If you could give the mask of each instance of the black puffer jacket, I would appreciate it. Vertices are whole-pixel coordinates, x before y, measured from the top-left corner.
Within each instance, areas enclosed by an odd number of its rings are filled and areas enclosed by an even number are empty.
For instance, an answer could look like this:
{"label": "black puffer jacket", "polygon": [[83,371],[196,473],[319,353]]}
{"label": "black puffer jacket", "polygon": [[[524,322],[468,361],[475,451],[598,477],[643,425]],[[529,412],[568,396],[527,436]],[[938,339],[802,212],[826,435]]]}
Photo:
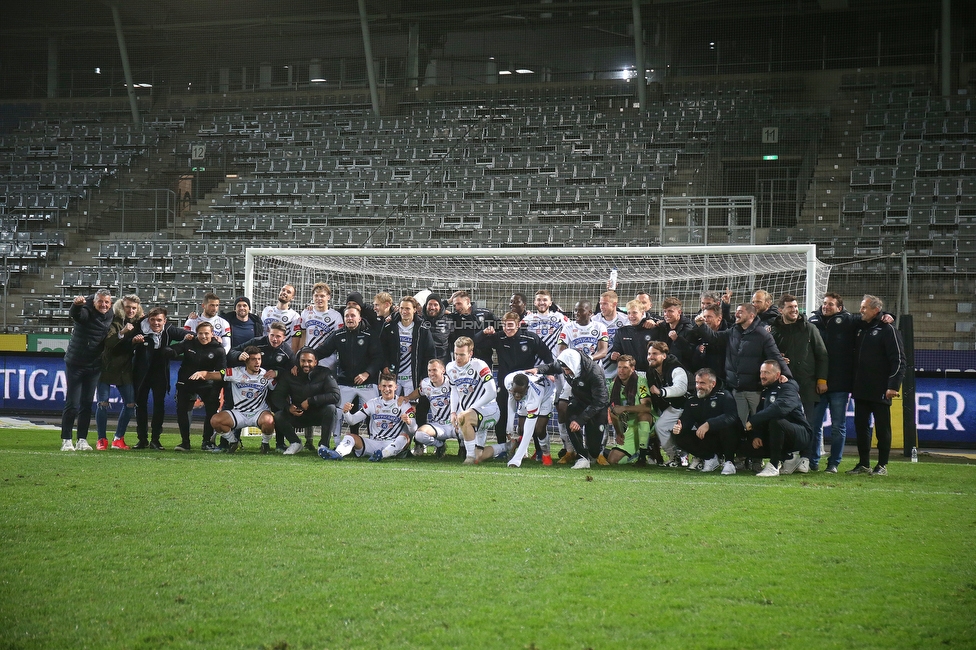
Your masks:
{"label": "black puffer jacket", "polygon": [[704,341],[713,342],[725,338],[727,342],[725,369],[726,387],[733,390],[758,392],[762,390],[759,375],[760,367],[765,360],[773,359],[779,362],[783,374],[792,379],[792,374],[776,345],[771,333],[766,329],[766,325],[757,318],[746,328],[736,325],[728,330],[713,332],[705,323],[696,328]]}
{"label": "black puffer jacket", "polygon": [[[606,422],[606,409],[610,406],[608,387],[602,365],[599,361],[595,362],[586,355],[579,355],[580,366],[572,379],[564,378],[571,385],[572,393],[571,402],[583,407],[582,411],[573,419],[582,427],[603,412],[603,422]],[[540,373],[548,375],[563,375],[562,366],[557,362],[537,367]]]}
{"label": "black puffer jacket", "polygon": [[854,350],[857,333],[863,325],[860,315],[843,310],[829,317],[824,316],[821,310],[816,310],[809,318],[809,322],[813,323],[819,330],[827,352],[828,364],[827,378],[828,391],[850,393],[853,388],[855,361]]}
{"label": "black puffer jacket", "polygon": [[72,304],[69,310],[69,316],[75,322],[64,358],[65,364],[88,368],[99,372],[103,364],[101,358],[105,343],[105,339],[115,316],[111,309],[104,314],[94,308],[94,296],[90,296],[80,305]]}
{"label": "black puffer jacket", "polygon": [[[449,341],[453,323],[451,319],[446,315],[446,305],[439,295],[431,293],[427,298],[420,315],[425,325],[431,333],[434,344],[436,358],[446,362],[450,360],[452,351],[449,345]],[[426,312],[426,306],[433,300],[439,304],[439,311],[437,315],[432,317]]]}
{"label": "black puffer jacket", "polygon": [[297,406],[308,400],[310,409],[316,409],[331,405],[338,405],[341,398],[340,389],[334,374],[329,368],[322,366],[316,366],[307,375],[300,368],[296,376],[286,372],[277,378],[278,385],[272,394],[273,407],[276,411],[286,409],[288,405],[293,404]]}

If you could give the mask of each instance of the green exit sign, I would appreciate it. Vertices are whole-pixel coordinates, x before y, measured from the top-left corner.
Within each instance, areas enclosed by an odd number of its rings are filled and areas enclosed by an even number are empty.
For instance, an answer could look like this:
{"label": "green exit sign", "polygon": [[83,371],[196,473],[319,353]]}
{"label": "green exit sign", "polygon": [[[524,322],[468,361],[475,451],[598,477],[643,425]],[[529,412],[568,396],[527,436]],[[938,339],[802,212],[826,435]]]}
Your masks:
{"label": "green exit sign", "polygon": [[766,161],[778,160],[778,155],[763,155],[762,158],[765,162]]}

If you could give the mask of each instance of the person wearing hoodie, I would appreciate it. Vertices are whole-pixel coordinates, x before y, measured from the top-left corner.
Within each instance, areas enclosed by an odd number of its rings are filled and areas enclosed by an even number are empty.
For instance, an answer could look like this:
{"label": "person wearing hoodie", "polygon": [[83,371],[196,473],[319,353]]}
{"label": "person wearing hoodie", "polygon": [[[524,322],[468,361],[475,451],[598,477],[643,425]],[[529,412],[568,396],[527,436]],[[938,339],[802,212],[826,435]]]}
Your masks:
{"label": "person wearing hoodie", "polygon": [[[559,354],[555,363],[542,365],[525,372],[534,374],[539,373],[547,375],[562,374],[571,388],[569,403],[566,411],[569,434],[578,457],[577,462],[573,465],[573,469],[589,469],[592,463],[601,458],[604,435],[606,429],[608,408],[610,403],[606,380],[602,364],[575,350],[567,349]],[[601,464],[608,464],[604,459]]]}
{"label": "person wearing hoodie", "polygon": [[[193,336],[178,326],[167,324],[168,311],[162,307],[155,307],[142,319],[135,324],[136,333],[132,339],[134,354],[133,373],[135,392],[138,442],[133,449],[145,449],[164,450],[160,443],[165,411],[165,399],[170,390],[169,355],[167,351],[171,344]],[[151,441],[149,437],[149,416],[148,405],[150,394],[153,398],[153,409],[151,425]]]}
{"label": "person wearing hoodie", "polygon": [[[102,289],[90,297],[76,296],[68,312],[74,324],[64,359],[66,391],[61,423],[62,451],[92,450],[87,440],[91,417],[91,410],[102,367],[102,353],[104,349],[106,336],[113,321],[112,300],[110,290]],[[72,430],[77,419],[77,448],[72,442]]]}
{"label": "person wearing hoodie", "polygon": [[108,449],[107,427],[111,386],[115,385],[123,402],[119,415],[113,440],[110,446],[114,449],[125,450],[129,449],[124,440],[125,431],[135,411],[135,401],[132,368],[133,355],[132,338],[135,334],[134,323],[144,316],[139,297],[134,295],[127,295],[116,301],[113,307],[114,319],[105,340],[105,348],[102,354],[102,371],[98,385],[96,419],[98,438],[96,449]]}
{"label": "person wearing hoodie", "polygon": [[438,294],[432,293],[427,296],[423,309],[422,318],[425,325],[430,332],[433,339],[435,357],[445,363],[449,362],[451,351],[450,347],[451,321],[446,315],[446,304]]}
{"label": "person wearing hoodie", "polygon": [[661,341],[654,341],[649,348],[647,354],[648,367],[647,378],[651,402],[656,416],[655,431],[661,447],[668,455],[667,467],[688,466],[687,457],[680,453],[671,433],[682,414],[689,388],[688,372],[675,355],[670,353],[669,345]]}

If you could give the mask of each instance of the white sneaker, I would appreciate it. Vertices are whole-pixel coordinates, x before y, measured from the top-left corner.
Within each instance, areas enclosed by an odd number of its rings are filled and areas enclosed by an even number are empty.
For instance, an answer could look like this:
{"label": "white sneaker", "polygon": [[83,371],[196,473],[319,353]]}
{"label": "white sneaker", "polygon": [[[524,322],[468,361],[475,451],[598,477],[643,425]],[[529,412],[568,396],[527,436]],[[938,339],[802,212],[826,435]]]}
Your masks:
{"label": "white sneaker", "polygon": [[726,461],[723,466],[721,473],[723,475],[732,475],[736,474],[736,467],[734,462],[730,461]]}
{"label": "white sneaker", "polygon": [[590,466],[590,462],[587,458],[580,456],[576,462],[571,469],[589,469],[591,465]]}
{"label": "white sneaker", "polygon": [[63,439],[62,445],[61,447],[61,451],[75,451],[75,448],[73,444],[71,439]]}
{"label": "white sneaker", "polygon": [[796,470],[796,471],[800,473],[805,474],[810,472],[810,463],[808,458],[802,458]]}
{"label": "white sneaker", "polygon": [[780,470],[771,462],[767,462],[763,470],[759,472],[756,476],[761,477],[774,477],[780,475]]}
{"label": "white sneaker", "polygon": [[719,460],[717,454],[711,458],[705,460],[703,465],[701,468],[701,472],[712,472],[718,469],[721,464]]}
{"label": "white sneaker", "polygon": [[804,460],[798,453],[794,453],[793,457],[783,461],[780,473],[784,475],[791,475],[800,465],[802,460]]}
{"label": "white sneaker", "polygon": [[89,444],[85,438],[79,438],[74,450],[83,451],[90,451],[93,449]]}
{"label": "white sneaker", "polygon": [[283,455],[295,455],[299,453],[303,448],[302,442],[294,442],[296,443],[291,443],[283,453]]}

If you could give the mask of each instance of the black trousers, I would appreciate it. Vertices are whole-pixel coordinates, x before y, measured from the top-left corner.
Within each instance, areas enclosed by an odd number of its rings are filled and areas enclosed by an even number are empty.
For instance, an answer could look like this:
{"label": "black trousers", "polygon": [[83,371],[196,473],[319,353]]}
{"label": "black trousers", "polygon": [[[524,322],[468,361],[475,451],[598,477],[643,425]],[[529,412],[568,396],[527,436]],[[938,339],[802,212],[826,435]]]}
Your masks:
{"label": "black trousers", "polygon": [[214,386],[212,382],[189,381],[191,382],[177,382],[176,393],[176,399],[177,419],[183,443],[189,444],[190,438],[190,413],[197,396],[204,403],[205,413],[205,418],[203,426],[203,442],[209,442],[213,436],[213,430],[211,419],[218,409],[221,385]]}
{"label": "black trousers", "polygon": [[874,416],[875,433],[878,439],[878,465],[884,465],[888,463],[892,441],[890,405],[886,403],[854,399],[854,421],[859,458],[859,464],[866,467],[870,467],[870,454],[872,435],[870,424],[870,416]]}
{"label": "black trousers", "polygon": [[499,416],[495,426],[495,433],[498,444],[504,444],[507,440],[508,405],[509,401],[509,394],[504,385],[500,384],[496,394],[496,400],[499,410]]}
{"label": "black trousers", "polygon": [[810,432],[804,426],[784,420],[773,420],[768,423],[768,427],[770,459],[775,465],[784,460],[788,452],[798,451],[804,454],[808,453],[812,437]]}
{"label": "black trousers", "polygon": [[675,444],[681,449],[700,458],[708,459],[720,454],[728,461],[733,461],[741,433],[738,428],[727,427],[718,431],[710,429],[705,435],[703,439],[699,439],[695,431],[684,430],[679,434],[674,436]]}
{"label": "black trousers", "polygon": [[285,440],[290,443],[301,442],[295,432],[295,428],[308,428],[321,425],[321,432],[320,445],[331,446],[330,441],[332,432],[334,428],[337,415],[337,409],[333,404],[318,408],[310,409],[298,417],[285,410],[281,410],[274,413],[275,426],[277,441],[282,444]]}
{"label": "black trousers", "polygon": [[135,399],[136,403],[137,429],[137,436],[140,441],[148,440],[149,428],[149,398],[152,394],[153,405],[151,425],[152,440],[158,441],[162,431],[165,412],[165,399],[169,387],[168,383],[169,377],[164,375],[163,370],[150,369],[149,374],[136,389]]}
{"label": "black trousers", "polygon": [[604,435],[607,424],[607,413],[605,409],[601,409],[591,418],[583,422],[580,431],[572,431],[571,423],[587,406],[574,401],[570,401],[567,408],[567,426],[572,443],[578,454],[590,460],[595,460],[602,451]]}

